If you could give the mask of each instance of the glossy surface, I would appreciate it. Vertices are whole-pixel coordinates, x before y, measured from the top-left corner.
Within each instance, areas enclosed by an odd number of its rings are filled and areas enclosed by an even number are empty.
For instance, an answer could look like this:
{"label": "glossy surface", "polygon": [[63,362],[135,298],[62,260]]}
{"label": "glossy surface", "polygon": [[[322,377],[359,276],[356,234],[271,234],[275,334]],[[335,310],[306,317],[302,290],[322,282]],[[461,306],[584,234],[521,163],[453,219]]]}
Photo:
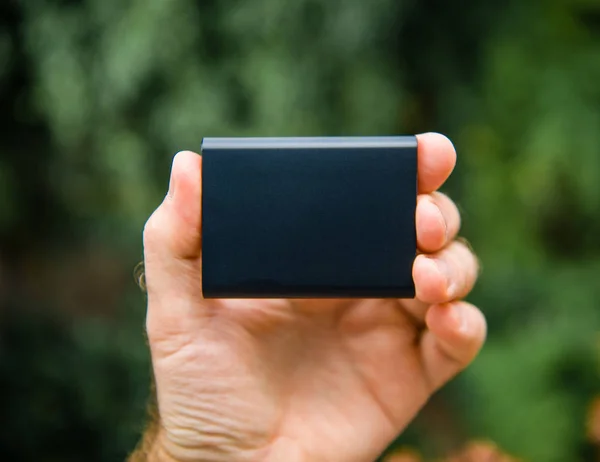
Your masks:
{"label": "glossy surface", "polygon": [[415,216],[417,181],[417,146],[415,137],[384,137],[375,138],[205,139],[202,146],[203,164],[203,291],[206,298],[244,298],[413,297],[412,266],[416,252]]}

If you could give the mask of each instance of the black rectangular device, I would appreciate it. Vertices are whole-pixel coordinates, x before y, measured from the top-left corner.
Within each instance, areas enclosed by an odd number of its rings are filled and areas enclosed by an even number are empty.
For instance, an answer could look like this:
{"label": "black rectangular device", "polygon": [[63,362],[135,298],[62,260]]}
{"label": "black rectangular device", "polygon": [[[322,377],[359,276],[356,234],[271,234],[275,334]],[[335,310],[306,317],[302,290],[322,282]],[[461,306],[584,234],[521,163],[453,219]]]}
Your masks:
{"label": "black rectangular device", "polygon": [[417,188],[417,139],[413,136],[385,137],[259,138],[204,138],[202,145],[202,285],[204,298],[408,298],[414,296],[412,267],[416,253],[415,215]]}

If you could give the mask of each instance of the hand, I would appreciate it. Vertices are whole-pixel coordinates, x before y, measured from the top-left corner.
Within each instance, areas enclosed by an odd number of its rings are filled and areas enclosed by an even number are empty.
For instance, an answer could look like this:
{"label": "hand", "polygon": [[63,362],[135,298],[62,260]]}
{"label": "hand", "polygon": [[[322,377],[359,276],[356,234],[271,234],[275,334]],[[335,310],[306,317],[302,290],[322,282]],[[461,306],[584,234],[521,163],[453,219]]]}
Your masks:
{"label": "hand", "polygon": [[468,294],[477,279],[478,267],[477,259],[463,242],[455,240],[461,222],[457,208],[448,197],[436,191],[455,168],[456,154],[450,141],[441,135],[431,134],[418,136],[419,191],[416,220],[419,254],[414,262],[415,300],[203,300],[201,292],[201,157],[191,152],[178,153],[173,162],[169,194],[147,223],[144,234],[146,279],[148,295],[147,330],[151,349],[160,419],[158,435],[153,448],[155,460],[188,461],[362,462],[374,460],[409,423],[435,390],[452,378],[475,357],[484,340],[486,329],[484,317],[476,307],[459,300]]}

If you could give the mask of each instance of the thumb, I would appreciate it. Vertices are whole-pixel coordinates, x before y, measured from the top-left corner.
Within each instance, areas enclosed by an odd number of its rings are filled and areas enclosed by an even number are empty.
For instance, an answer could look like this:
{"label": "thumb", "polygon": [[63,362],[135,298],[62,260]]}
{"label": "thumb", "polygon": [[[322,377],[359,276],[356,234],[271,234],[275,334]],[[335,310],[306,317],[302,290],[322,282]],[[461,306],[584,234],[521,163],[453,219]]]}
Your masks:
{"label": "thumb", "polygon": [[474,306],[465,302],[454,302],[446,304],[431,306],[425,318],[427,329],[421,338],[420,347],[424,370],[432,391],[436,390],[469,365],[477,355],[485,340],[486,334],[486,321],[481,311]]}
{"label": "thumb", "polygon": [[201,198],[202,158],[197,154],[185,151],[174,156],[168,193],[162,203],[150,217],[144,229],[144,256],[145,280],[148,296],[147,328],[150,335],[154,325],[177,330],[198,316],[201,312],[198,305],[190,302],[202,299],[201,266]]}
{"label": "thumb", "polygon": [[176,154],[173,160],[168,192],[163,202],[150,218],[147,223],[144,232],[144,247],[146,253],[169,253],[171,258],[196,260],[201,254],[201,176],[202,159],[200,155],[187,151]]}

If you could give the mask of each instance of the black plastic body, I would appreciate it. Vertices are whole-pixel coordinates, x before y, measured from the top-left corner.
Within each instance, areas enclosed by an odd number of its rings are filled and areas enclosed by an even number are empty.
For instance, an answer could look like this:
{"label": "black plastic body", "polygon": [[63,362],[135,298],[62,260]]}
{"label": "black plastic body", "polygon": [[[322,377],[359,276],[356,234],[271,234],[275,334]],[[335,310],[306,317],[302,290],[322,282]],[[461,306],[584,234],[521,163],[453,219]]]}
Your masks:
{"label": "black plastic body", "polygon": [[205,298],[405,298],[414,296],[412,268],[416,252],[415,214],[417,189],[417,139],[412,136],[400,137],[312,138],[204,138],[202,146],[202,251],[203,293]]}

